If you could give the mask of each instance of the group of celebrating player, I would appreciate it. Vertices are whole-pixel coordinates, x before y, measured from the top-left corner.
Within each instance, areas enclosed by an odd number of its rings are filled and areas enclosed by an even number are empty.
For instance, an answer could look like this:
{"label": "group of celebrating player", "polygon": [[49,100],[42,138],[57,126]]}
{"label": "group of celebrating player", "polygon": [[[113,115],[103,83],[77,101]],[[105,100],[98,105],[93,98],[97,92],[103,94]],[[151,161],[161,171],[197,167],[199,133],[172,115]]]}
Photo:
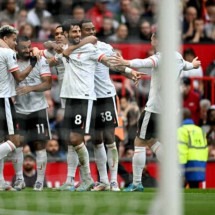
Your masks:
{"label": "group of celebrating player", "polygon": [[[146,153],[145,147],[149,145],[159,160],[161,156],[161,145],[157,138],[157,118],[161,111],[160,84],[158,69],[160,58],[159,52],[147,59],[136,59],[128,61],[115,54],[111,45],[98,41],[94,36],[95,28],[91,20],[84,20],[80,22],[70,19],[55,29],[55,41],[45,43],[47,50],[40,50],[31,47],[31,41],[25,36],[19,36],[15,28],[6,25],[0,28],[0,74],[0,121],[0,136],[2,140],[0,147],[0,190],[22,190],[25,186],[22,169],[23,160],[22,143],[26,142],[36,150],[37,179],[33,190],[39,191],[43,190],[43,184],[47,160],[45,145],[47,140],[51,138],[47,112],[47,103],[43,93],[51,88],[51,77],[50,66],[56,67],[61,88],[60,96],[62,100],[62,106],[65,110],[63,125],[63,131],[65,140],[68,145],[67,162],[68,167],[67,178],[64,184],[56,189],[63,191],[120,191],[117,181],[118,163],[118,153],[115,141],[114,131],[118,124],[116,101],[116,91],[109,75],[109,68],[119,71],[124,75],[137,83],[142,74],[130,68],[152,68],[151,77],[151,87],[148,101],[139,121],[137,136],[134,142],[135,148],[133,159],[133,183],[124,191],[144,191],[141,181],[142,171],[145,165]],[[94,154],[100,178],[99,183],[94,183],[91,175],[89,163],[89,155],[84,140],[85,134],[90,134],[94,145]],[[3,175],[3,158],[10,154],[16,173],[16,180],[13,187],[5,183]],[[182,69],[189,69],[198,67],[200,63],[197,58],[191,63],[184,61],[180,54],[176,53],[178,72],[180,73]],[[82,179],[79,186],[75,188],[74,179],[76,170],[79,165]],[[153,33],[151,42],[153,47],[157,48],[157,36]],[[108,163],[110,174],[110,182],[108,178],[106,163]],[[104,143],[108,149],[106,154]]]}

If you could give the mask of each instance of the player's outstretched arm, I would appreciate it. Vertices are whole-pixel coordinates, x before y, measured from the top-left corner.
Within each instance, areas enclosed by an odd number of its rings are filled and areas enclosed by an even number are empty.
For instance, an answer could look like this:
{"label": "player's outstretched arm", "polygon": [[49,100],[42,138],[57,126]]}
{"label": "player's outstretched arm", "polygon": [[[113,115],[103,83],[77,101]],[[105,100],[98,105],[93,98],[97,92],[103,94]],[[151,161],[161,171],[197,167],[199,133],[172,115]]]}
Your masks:
{"label": "player's outstretched arm", "polygon": [[201,64],[201,62],[198,58],[197,56],[196,58],[194,58],[192,62],[189,62],[184,60],[184,66],[183,68],[185,71],[189,70],[194,69],[200,68],[199,67]]}
{"label": "player's outstretched arm", "polygon": [[41,83],[37,85],[32,86],[28,86],[18,87],[16,90],[17,95],[24,95],[31,92],[43,92],[47,90],[50,90],[51,89],[52,81],[51,74],[50,76],[46,76],[42,77],[41,78],[42,83]]}
{"label": "player's outstretched arm", "polygon": [[144,59],[140,59],[126,60],[121,57],[123,56],[116,55],[118,56],[113,56],[110,62],[112,65],[117,67],[120,66],[124,66],[138,68],[152,68],[157,66],[157,59],[155,59],[152,57],[151,57]]}
{"label": "player's outstretched arm", "polygon": [[80,43],[76,45],[70,45],[67,49],[63,50],[62,54],[63,54],[64,57],[69,57],[69,56],[75,49],[80,48],[80,47],[89,43],[95,44],[97,42],[97,38],[94,36],[87,36],[89,37],[84,37],[86,38],[82,39]]}

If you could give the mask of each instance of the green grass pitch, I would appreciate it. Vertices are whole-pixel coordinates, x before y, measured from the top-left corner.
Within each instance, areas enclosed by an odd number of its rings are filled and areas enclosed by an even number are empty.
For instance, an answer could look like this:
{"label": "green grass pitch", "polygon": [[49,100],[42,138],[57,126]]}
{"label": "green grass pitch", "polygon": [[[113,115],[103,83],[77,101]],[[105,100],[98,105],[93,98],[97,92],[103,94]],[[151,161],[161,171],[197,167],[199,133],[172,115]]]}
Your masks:
{"label": "green grass pitch", "polygon": [[[155,189],[145,189],[145,191],[141,193],[135,192],[130,193],[120,192],[80,192],[55,192],[49,189],[46,189],[42,192],[35,192],[30,189],[26,189],[20,192],[0,192],[0,215],[140,215],[147,214],[147,211],[152,200],[155,195]],[[215,215],[215,190],[203,190],[199,189],[197,190],[184,190],[184,215]]]}

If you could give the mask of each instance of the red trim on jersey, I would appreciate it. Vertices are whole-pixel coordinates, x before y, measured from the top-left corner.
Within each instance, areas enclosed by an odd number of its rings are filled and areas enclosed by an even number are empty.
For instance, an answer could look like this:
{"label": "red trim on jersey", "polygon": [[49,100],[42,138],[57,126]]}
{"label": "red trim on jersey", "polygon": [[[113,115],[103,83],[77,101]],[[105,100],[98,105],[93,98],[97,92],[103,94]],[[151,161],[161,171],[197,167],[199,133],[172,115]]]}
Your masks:
{"label": "red trim on jersey", "polygon": [[19,67],[14,67],[16,68],[13,68],[7,71],[12,72],[19,70]]}
{"label": "red trim on jersey", "polygon": [[150,57],[149,59],[152,60],[154,66],[155,68],[156,64],[153,58]]}
{"label": "red trim on jersey", "polygon": [[99,56],[98,61],[101,61],[102,59],[105,55],[106,54],[103,54]]}
{"label": "red trim on jersey", "polygon": [[50,73],[46,72],[48,73],[44,73],[39,76],[51,76],[51,73],[49,72]]}

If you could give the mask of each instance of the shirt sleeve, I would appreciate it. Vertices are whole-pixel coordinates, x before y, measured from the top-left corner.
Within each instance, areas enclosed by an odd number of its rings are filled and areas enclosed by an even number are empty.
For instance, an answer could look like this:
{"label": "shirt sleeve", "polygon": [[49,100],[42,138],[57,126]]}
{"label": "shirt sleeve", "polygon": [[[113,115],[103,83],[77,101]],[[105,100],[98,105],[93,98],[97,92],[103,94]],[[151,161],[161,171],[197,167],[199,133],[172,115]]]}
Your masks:
{"label": "shirt sleeve", "polygon": [[130,67],[139,68],[154,68],[158,66],[159,60],[158,62],[158,57],[154,55],[150,57],[145,59],[134,59],[129,61],[130,63]]}
{"label": "shirt sleeve", "polygon": [[186,72],[186,70],[190,70],[193,69],[193,64],[189,62],[184,60],[184,68],[183,68]]}
{"label": "shirt sleeve", "polygon": [[9,50],[7,54],[7,60],[8,70],[9,72],[13,72],[19,70],[19,69],[16,57],[16,53],[13,51],[9,49],[7,50]]}
{"label": "shirt sleeve", "polygon": [[44,76],[42,77],[47,76],[51,76],[50,68],[48,63],[44,57],[42,57],[40,61],[40,76]]}
{"label": "shirt sleeve", "polygon": [[95,48],[91,53],[90,59],[98,61],[102,61],[101,60],[105,55],[105,53],[101,51],[95,46]]}

